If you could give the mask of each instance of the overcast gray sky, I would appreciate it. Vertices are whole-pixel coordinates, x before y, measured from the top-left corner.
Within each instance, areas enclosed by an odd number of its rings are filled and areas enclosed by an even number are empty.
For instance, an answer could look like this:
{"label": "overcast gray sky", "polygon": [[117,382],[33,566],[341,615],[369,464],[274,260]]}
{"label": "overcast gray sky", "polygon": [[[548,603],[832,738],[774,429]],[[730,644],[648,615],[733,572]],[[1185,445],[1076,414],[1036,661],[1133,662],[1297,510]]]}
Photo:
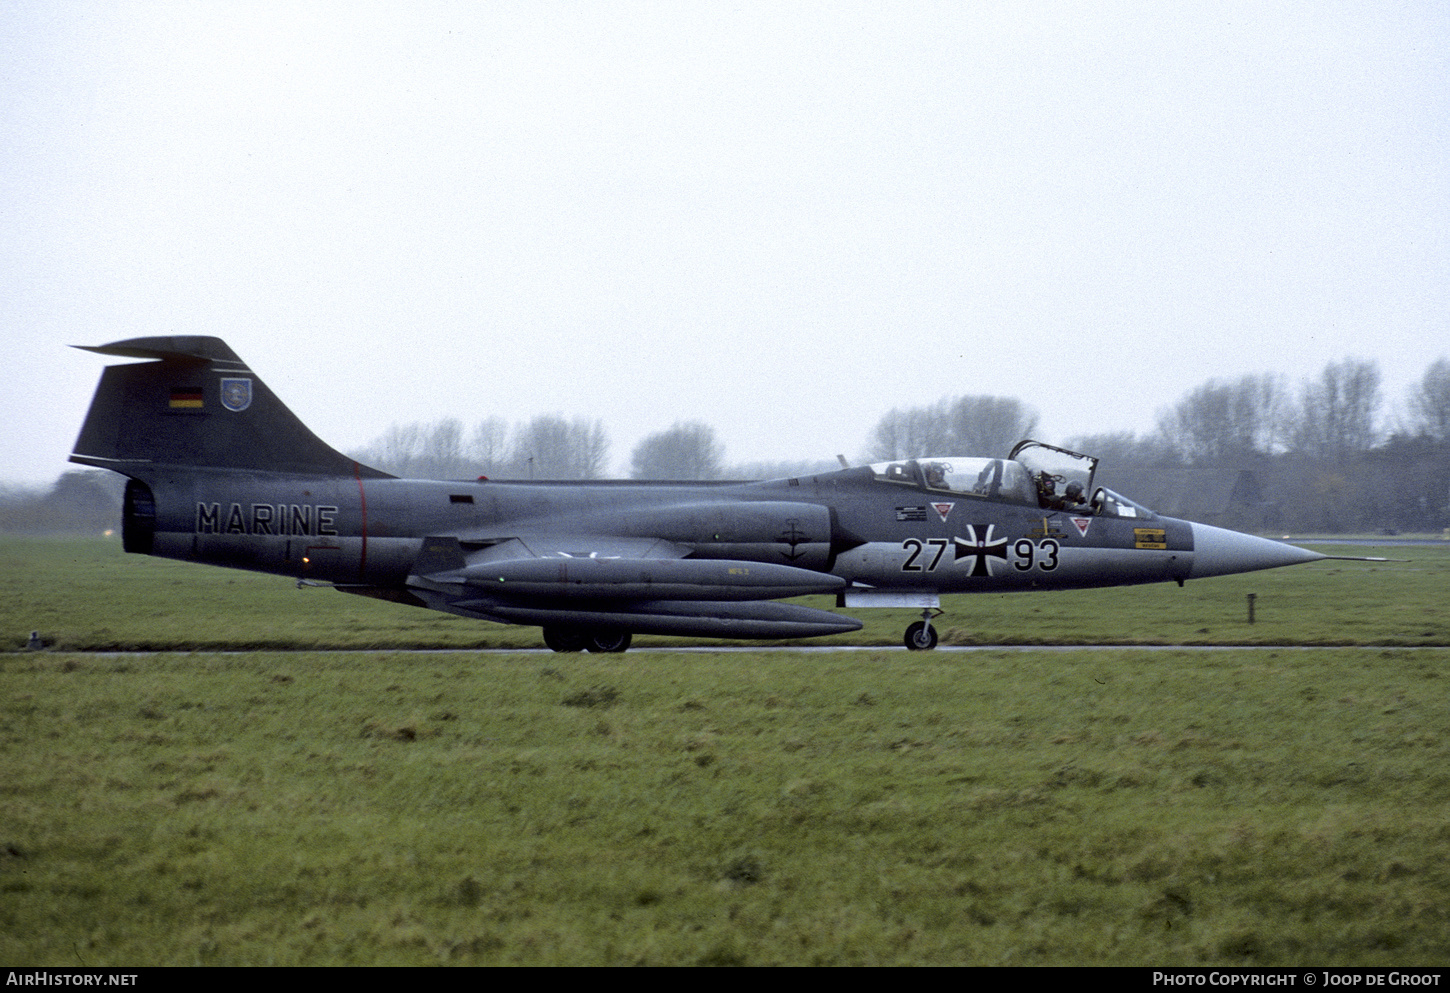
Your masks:
{"label": "overcast gray sky", "polygon": [[0,6],[0,323],[7,373],[0,396],[0,481],[46,482],[61,474],[104,359],[63,347],[168,333],[220,335],[326,441],[359,448],[394,422],[556,413],[602,418],[621,474],[636,441],[681,419],[715,426],[729,461],[855,456],[883,412],[964,393],[1018,396],[1041,411],[1043,438],[1152,428],[1157,413],[1204,380],[1273,371],[1297,381],[1346,356],[1378,359],[1393,402],[1450,344],[1450,4],[1427,2],[981,3],[604,2],[566,3],[7,2]]}

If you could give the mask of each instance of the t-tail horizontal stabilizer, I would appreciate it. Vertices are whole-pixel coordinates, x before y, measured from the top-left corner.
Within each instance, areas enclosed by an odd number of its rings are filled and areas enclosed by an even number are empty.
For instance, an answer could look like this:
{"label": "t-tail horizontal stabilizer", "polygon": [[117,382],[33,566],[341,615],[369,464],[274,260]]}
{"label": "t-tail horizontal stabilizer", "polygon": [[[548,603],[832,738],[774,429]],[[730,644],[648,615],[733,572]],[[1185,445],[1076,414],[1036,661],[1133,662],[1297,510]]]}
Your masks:
{"label": "t-tail horizontal stabilizer", "polygon": [[70,461],[114,470],[141,480],[155,477],[154,465],[364,478],[392,478],[387,474],[359,464],[333,449],[311,432],[219,338],[200,336],[167,336],[131,339],[100,346],[76,346],[99,354],[155,361],[111,366],[105,370],[74,448]]}

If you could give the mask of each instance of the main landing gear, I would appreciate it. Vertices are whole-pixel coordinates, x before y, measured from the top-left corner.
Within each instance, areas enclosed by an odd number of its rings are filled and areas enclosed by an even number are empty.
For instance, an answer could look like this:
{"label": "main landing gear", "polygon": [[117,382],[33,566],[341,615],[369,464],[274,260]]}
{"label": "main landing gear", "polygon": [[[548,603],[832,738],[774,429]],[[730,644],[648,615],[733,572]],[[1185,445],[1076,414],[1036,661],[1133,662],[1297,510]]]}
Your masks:
{"label": "main landing gear", "polygon": [[917,651],[932,650],[937,646],[938,636],[935,627],[931,624],[931,620],[943,613],[941,609],[931,608],[924,608],[922,612],[922,620],[913,623],[906,630],[904,638],[905,647],[909,650]]}
{"label": "main landing gear", "polygon": [[586,650],[598,653],[621,653],[626,651],[632,643],[632,634],[627,631],[605,630],[589,631],[570,628],[552,627],[544,627],[542,631],[545,645],[556,652],[577,652]]}

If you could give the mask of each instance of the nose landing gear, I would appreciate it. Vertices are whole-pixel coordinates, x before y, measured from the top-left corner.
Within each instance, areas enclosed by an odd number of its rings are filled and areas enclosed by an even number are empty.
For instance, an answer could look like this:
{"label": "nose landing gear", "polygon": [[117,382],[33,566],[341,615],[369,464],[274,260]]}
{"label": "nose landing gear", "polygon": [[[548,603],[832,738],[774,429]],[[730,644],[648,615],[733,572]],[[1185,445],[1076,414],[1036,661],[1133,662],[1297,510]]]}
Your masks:
{"label": "nose landing gear", "polygon": [[931,621],[936,617],[941,615],[943,611],[936,608],[923,608],[922,613],[922,620],[913,623],[906,630],[904,638],[905,647],[909,650],[917,651],[932,650],[938,645],[938,635]]}

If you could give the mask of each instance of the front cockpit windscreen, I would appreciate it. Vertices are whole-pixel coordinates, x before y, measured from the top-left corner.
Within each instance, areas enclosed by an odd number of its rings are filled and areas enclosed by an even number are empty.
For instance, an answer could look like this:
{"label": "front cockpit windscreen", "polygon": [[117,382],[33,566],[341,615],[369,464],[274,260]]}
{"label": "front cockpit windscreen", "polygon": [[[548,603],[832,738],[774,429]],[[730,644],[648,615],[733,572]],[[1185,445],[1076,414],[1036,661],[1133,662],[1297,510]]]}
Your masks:
{"label": "front cockpit windscreen", "polygon": [[872,464],[870,468],[878,480],[924,486],[930,489],[978,497],[985,499],[1036,506],[1038,501],[1036,489],[1028,472],[1020,463],[1011,460],[974,457],[934,457]]}

